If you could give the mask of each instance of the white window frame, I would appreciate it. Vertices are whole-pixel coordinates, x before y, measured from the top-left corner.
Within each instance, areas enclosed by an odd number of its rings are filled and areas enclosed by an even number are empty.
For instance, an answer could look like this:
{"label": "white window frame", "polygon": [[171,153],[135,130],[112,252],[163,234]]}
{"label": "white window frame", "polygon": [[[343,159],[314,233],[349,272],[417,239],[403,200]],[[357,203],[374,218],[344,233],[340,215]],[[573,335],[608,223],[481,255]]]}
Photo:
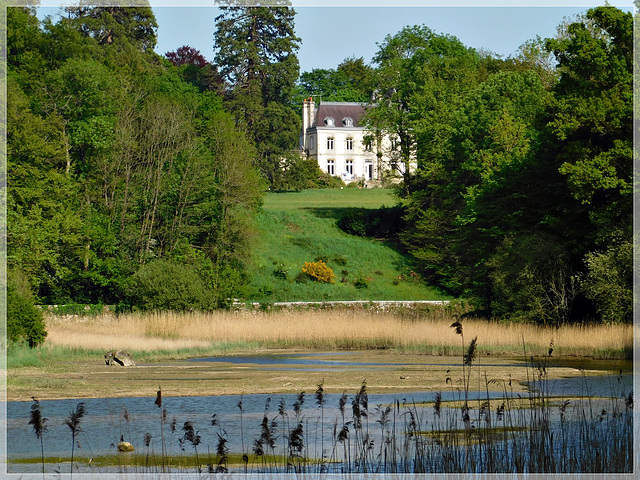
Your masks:
{"label": "white window frame", "polygon": [[354,140],[352,137],[348,137],[347,139],[346,137],[346,150],[349,151],[353,151],[354,147]]}
{"label": "white window frame", "polygon": [[327,150],[332,151],[334,150],[335,145],[335,141],[334,137],[327,137]]}
{"label": "white window frame", "polygon": [[350,175],[353,175],[353,169],[354,161],[352,160],[346,160],[346,164],[345,168],[346,172]]}
{"label": "white window frame", "polygon": [[332,176],[336,175],[335,174],[335,160],[327,160],[327,173]]}

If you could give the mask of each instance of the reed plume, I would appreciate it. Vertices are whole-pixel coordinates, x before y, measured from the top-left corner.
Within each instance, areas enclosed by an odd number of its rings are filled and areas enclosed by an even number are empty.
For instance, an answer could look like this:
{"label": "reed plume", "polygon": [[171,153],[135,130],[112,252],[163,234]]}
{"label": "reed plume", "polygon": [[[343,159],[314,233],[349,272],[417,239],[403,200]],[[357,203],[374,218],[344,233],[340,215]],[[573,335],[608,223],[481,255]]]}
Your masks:
{"label": "reed plume", "polygon": [[477,340],[477,336],[471,340],[471,341],[467,350],[467,351],[464,356],[464,361],[465,365],[470,366],[471,366],[471,364],[475,358],[476,354]]}
{"label": "reed plume", "polygon": [[44,477],[45,470],[44,461],[44,457],[43,434],[47,432],[47,428],[46,424],[48,419],[43,417],[39,401],[34,397],[32,397],[33,401],[31,408],[30,420],[28,424],[33,426],[34,433],[36,434],[37,439],[39,439],[41,444],[41,449],[42,471]]}
{"label": "reed plume", "polygon": [[201,438],[198,431],[195,430],[192,422],[186,421],[184,424],[182,429],[184,433],[182,439],[182,444],[185,441],[189,441],[193,445],[195,453],[196,461],[196,466],[198,473],[201,473],[198,454],[197,447],[201,442]]}
{"label": "reed plume", "polygon": [[80,402],[76,407],[75,411],[71,411],[69,417],[65,419],[65,423],[70,429],[72,433],[71,467],[71,477],[73,473],[74,453],[77,435],[81,430],[80,424],[82,419],[85,414],[85,406],[83,402]]}

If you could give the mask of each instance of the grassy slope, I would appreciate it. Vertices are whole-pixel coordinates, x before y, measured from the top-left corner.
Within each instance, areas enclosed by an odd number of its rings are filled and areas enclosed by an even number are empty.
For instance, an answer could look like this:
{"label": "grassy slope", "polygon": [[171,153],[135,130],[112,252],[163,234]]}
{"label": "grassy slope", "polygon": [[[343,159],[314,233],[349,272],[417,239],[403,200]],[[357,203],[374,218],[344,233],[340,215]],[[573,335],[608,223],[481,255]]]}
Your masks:
{"label": "grassy slope", "polygon": [[[263,210],[258,219],[260,237],[255,250],[254,275],[247,296],[248,300],[266,302],[283,301],[364,300],[435,300],[448,298],[436,289],[425,286],[413,275],[411,261],[385,242],[373,239],[354,237],[343,232],[336,226],[342,210],[349,207],[377,208],[396,204],[390,190],[348,188],[347,189],[309,190],[297,193],[268,193],[265,198]],[[325,257],[337,277],[334,284],[301,283],[294,281],[305,262],[315,261],[318,257]],[[352,284],[360,276],[369,280],[368,288],[358,289]],[[287,272],[287,279],[276,278],[274,271],[281,264]]]}

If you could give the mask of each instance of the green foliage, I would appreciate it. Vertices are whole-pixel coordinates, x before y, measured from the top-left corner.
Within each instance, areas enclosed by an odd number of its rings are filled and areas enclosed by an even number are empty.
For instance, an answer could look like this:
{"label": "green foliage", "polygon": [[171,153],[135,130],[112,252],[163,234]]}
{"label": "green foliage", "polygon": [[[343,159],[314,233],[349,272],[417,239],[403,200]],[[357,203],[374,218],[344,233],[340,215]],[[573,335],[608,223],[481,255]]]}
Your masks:
{"label": "green foliage", "polygon": [[211,309],[213,306],[211,293],[207,288],[203,280],[193,267],[175,263],[169,260],[157,259],[143,266],[130,278],[127,290],[127,298],[129,305],[142,310],[194,311]]}
{"label": "green foliage", "polygon": [[234,116],[237,122],[247,133],[256,148],[255,163],[270,185],[277,186],[279,173],[282,155],[295,148],[298,141],[300,119],[288,102],[299,72],[299,65],[295,53],[298,49],[300,40],[294,33],[294,10],[287,7],[270,8],[262,7],[224,6],[219,8],[222,13],[216,19],[216,29],[214,36],[215,63],[219,66],[221,76],[226,82],[225,103]]}
{"label": "green foliage", "polygon": [[186,74],[153,53],[156,25],[150,8],[94,7],[69,7],[67,18],[46,19],[41,26],[31,9],[11,9],[7,24],[10,58],[7,86],[8,266],[22,269],[42,303],[118,303],[124,300],[130,276],[141,266],[161,257],[181,259],[197,272],[211,291],[212,305],[224,306],[243,289],[245,265],[249,257],[255,210],[259,205],[264,187],[249,158],[256,158],[254,146],[236,126],[215,90],[204,84],[208,73]]}
{"label": "green foliage", "polygon": [[314,69],[309,72],[303,72],[300,76],[293,98],[296,105],[301,105],[303,100],[313,96],[317,97],[323,101],[350,102],[364,103],[370,101],[374,69],[364,63],[364,58],[346,58],[336,69]]}
{"label": "green foliage", "polygon": [[344,182],[338,177],[334,177],[321,170],[317,162],[312,159],[305,158],[296,152],[290,152],[284,154],[278,168],[272,174],[273,181],[272,186],[274,190],[296,190],[326,188],[337,188],[345,186]]}
{"label": "green foliage", "polygon": [[589,215],[595,228],[603,230],[601,237],[630,222],[632,190],[633,60],[633,25],[632,14],[609,6],[589,10],[584,21],[570,24],[566,38],[549,40],[546,45],[557,56],[560,79],[554,89],[554,102],[550,111],[551,120],[549,126],[557,146],[557,160],[560,164],[560,172],[567,177],[567,185],[574,197],[589,208]]}
{"label": "green foliage", "polygon": [[585,291],[585,295],[595,303],[603,321],[607,323],[631,323],[633,319],[633,245],[629,242],[609,245],[605,252],[589,252],[585,258],[587,269],[581,283]]}
{"label": "green foliage", "polygon": [[43,317],[42,311],[34,305],[34,298],[27,283],[27,279],[20,273],[16,271],[11,271],[8,276],[7,289],[6,293],[7,297],[7,308],[6,331],[7,339],[12,342],[26,341],[30,348],[32,348],[44,342],[47,334]]}
{"label": "green foliage", "polygon": [[358,289],[365,289],[369,287],[369,279],[366,277],[361,276],[354,280],[353,285]]}
{"label": "green foliage", "polygon": [[[419,167],[404,193],[405,229],[400,235],[406,247],[421,264],[423,273],[456,295],[464,296],[486,315],[509,319],[522,319],[555,324],[597,315],[605,321],[628,319],[631,297],[630,257],[616,254],[620,245],[630,245],[632,148],[631,15],[608,6],[593,9],[565,28],[557,39],[537,40],[525,45],[515,61],[498,62],[479,57],[450,38],[435,36],[427,29],[407,29],[386,40],[376,58],[391,87],[390,105],[371,116],[372,125],[413,126],[406,131],[405,146],[416,155]],[[558,60],[557,72],[551,71],[550,53]],[[388,69],[403,64],[405,69]]]}
{"label": "green foliage", "polygon": [[390,239],[396,238],[403,227],[403,212],[401,207],[383,207],[375,210],[362,208],[348,208],[343,211],[338,223],[338,227],[342,230],[351,235]]}
{"label": "green foliage", "polygon": [[440,154],[438,150],[447,132],[446,124],[455,108],[468,90],[477,84],[481,72],[479,68],[480,58],[474,50],[466,47],[455,37],[436,34],[426,26],[403,27],[396,35],[386,37],[373,60],[377,66],[374,77],[374,89],[377,106],[368,112],[364,121],[374,136],[385,134],[396,139],[399,147],[388,152],[388,156],[401,167],[404,192],[408,193],[412,179],[410,165],[415,158],[419,166]]}
{"label": "green foliage", "polygon": [[124,7],[113,6],[93,7],[78,6],[65,8],[68,15],[68,22],[85,35],[94,39],[101,45],[115,45],[120,47],[124,44],[129,43],[142,50],[152,50],[156,43],[157,22],[150,7],[139,6],[135,7],[128,6]]}

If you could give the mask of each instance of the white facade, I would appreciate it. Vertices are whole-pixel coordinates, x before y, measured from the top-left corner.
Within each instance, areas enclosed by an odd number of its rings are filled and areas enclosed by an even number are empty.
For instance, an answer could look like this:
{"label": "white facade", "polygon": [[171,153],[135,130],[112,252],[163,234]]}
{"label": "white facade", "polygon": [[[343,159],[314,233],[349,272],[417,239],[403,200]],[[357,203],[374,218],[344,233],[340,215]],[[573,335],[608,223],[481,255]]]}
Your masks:
{"label": "white facade", "polygon": [[317,161],[320,168],[331,175],[340,177],[347,183],[360,180],[369,181],[382,180],[383,170],[391,170],[391,163],[385,153],[391,151],[391,143],[385,138],[379,142],[369,136],[360,122],[364,115],[366,106],[358,103],[340,102],[323,102],[316,108],[313,99],[311,98],[303,102],[303,129],[300,146],[304,154]]}

